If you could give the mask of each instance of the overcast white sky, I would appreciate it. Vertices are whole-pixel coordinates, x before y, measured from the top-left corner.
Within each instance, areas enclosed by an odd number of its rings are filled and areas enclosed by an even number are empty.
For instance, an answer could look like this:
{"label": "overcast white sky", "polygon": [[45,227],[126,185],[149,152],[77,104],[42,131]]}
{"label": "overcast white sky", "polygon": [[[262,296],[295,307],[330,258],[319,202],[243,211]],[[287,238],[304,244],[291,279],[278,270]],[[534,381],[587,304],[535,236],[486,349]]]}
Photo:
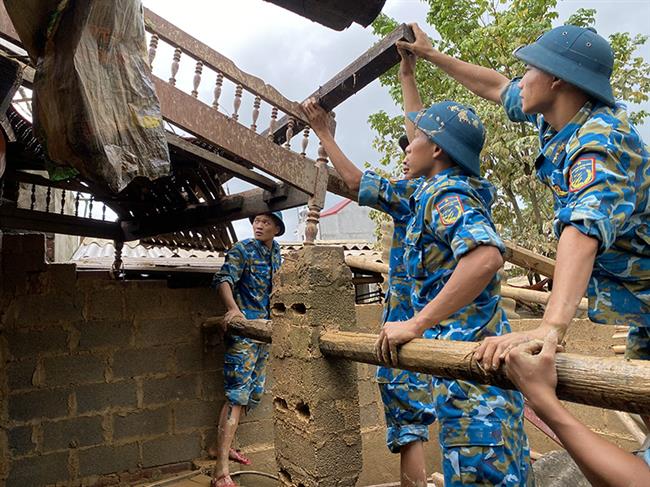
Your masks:
{"label": "overcast white sky", "polygon": [[[233,60],[239,68],[265,80],[290,99],[300,101],[370,47],[377,40],[369,27],[365,29],[356,24],[339,33],[261,0],[143,0],[144,5]],[[381,109],[395,116],[400,113],[385,89],[376,81],[337,108],[337,141],[348,156],[360,167],[367,161],[374,165],[379,156],[371,145],[374,135],[367,122],[368,116]],[[562,21],[579,8],[596,8],[598,12],[596,28],[604,37],[616,31],[628,31],[632,34],[650,35],[650,0],[559,0],[558,7]],[[418,22],[431,36],[436,35],[424,20],[429,6],[421,0],[387,0],[383,12],[403,22]],[[288,210],[283,213],[288,226],[285,240],[297,240],[293,233],[297,217],[297,210]],[[161,52],[154,63],[154,72],[160,70],[168,75],[171,56]],[[250,224],[242,221],[234,223],[239,238],[251,237]],[[641,129],[646,141],[650,140],[650,121]],[[326,207],[335,204],[339,198],[334,195],[328,195]],[[650,59],[650,45],[646,45],[640,54],[646,59]],[[224,91],[223,102],[230,106],[233,97]],[[259,126],[267,127],[268,119],[261,113]],[[188,77],[193,68],[181,65]],[[239,191],[238,187],[231,186],[231,191]],[[297,136],[293,144],[300,143]],[[650,111],[650,103],[645,108]]]}

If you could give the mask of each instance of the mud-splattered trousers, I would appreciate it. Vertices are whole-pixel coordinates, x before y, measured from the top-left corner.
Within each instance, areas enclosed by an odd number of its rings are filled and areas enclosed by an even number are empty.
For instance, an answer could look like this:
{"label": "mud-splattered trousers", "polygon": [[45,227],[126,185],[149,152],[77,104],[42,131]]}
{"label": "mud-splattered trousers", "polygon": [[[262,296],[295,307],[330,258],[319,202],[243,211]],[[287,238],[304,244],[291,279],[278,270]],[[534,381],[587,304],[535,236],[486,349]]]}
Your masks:
{"label": "mud-splattered trousers", "polygon": [[[247,319],[270,319],[270,297],[273,275],[279,268],[281,263],[280,248],[277,242],[273,241],[271,250],[256,239],[246,239],[236,243],[226,255],[225,262],[220,271],[214,275],[213,285],[217,286],[225,281],[231,285],[236,303]],[[249,410],[255,407],[262,399],[266,374],[266,365],[269,354],[269,345],[246,338],[228,334],[225,341],[226,349],[224,357],[224,384],[226,398],[230,403],[245,406]]]}
{"label": "mud-splattered trousers", "polygon": [[589,317],[593,322],[614,325],[627,325],[631,326],[626,354],[628,358],[650,360],[650,150],[628,118],[625,106],[619,103],[613,108],[598,102],[587,102],[564,128],[558,132],[551,127],[541,115],[528,115],[523,112],[518,80],[513,80],[502,93],[502,102],[509,119],[518,122],[529,122],[535,124],[539,132],[540,152],[536,161],[537,176],[554,194],[554,230],[558,239],[565,227],[570,224],[582,233],[598,240],[600,244],[588,288]]}
{"label": "mud-splattered trousers", "polygon": [[[528,441],[523,426],[523,398],[520,393],[466,381],[434,378],[436,414],[440,425],[440,439],[445,486],[478,485],[523,486],[533,484],[530,468]],[[419,312],[438,295],[454,271],[460,259],[478,246],[485,245],[496,247],[503,253],[505,248],[494,227],[490,210],[496,191],[490,183],[483,179],[466,175],[458,166],[441,172],[421,186],[410,200],[415,215],[407,228],[405,260],[409,277],[413,278],[412,301],[415,312]],[[442,340],[478,341],[486,337],[499,335],[510,332],[510,326],[500,305],[500,280],[496,275],[474,301],[432,328],[432,338]]]}
{"label": "mud-splattered trousers", "polygon": [[[383,322],[407,320],[414,315],[410,302],[411,285],[406,274],[403,257],[406,228],[411,216],[409,199],[423,180],[388,180],[369,170],[362,175],[359,192],[359,204],[388,214],[393,220],[394,228],[391,246],[387,296],[384,307]],[[387,427],[386,440],[389,450],[394,453],[400,452],[401,447],[416,441],[429,441],[429,427],[435,420],[432,391],[432,379],[430,375],[379,366],[376,376],[382,399]]]}

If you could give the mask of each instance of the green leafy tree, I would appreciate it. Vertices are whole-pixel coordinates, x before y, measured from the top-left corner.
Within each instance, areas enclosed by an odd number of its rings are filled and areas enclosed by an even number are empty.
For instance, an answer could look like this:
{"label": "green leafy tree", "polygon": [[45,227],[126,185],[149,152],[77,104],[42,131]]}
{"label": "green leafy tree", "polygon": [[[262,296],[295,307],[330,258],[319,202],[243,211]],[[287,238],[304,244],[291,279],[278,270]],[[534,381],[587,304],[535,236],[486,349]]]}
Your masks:
{"label": "green leafy tree", "polygon": [[[474,106],[484,123],[487,131],[487,138],[482,157],[482,165],[485,174],[498,188],[498,198],[493,209],[494,218],[503,236],[531,249],[552,256],[555,246],[552,231],[552,194],[535,178],[534,163],[539,148],[535,128],[527,124],[515,124],[509,121],[500,106],[477,97],[430,63],[418,60],[416,79],[425,106],[448,98]],[[524,65],[511,54],[517,47],[532,42],[558,18],[557,0],[428,0],[430,9],[426,20],[440,37],[432,42],[438,50],[471,63],[493,68],[511,79],[524,73]],[[634,53],[648,40],[646,36],[615,33],[609,37],[615,56],[615,64],[612,82],[616,98],[634,105],[646,101],[650,90],[650,65]],[[370,116],[369,121],[376,134],[374,146],[382,155],[380,162],[389,173],[398,174],[401,157],[396,141],[404,131],[403,116],[393,117],[381,111]],[[398,105],[403,106],[396,66],[380,79]],[[595,9],[578,9],[565,23],[587,27],[595,25]],[[382,15],[373,24],[374,33],[383,37],[398,25],[392,18]],[[641,123],[648,115],[644,110],[631,113],[634,123]]]}

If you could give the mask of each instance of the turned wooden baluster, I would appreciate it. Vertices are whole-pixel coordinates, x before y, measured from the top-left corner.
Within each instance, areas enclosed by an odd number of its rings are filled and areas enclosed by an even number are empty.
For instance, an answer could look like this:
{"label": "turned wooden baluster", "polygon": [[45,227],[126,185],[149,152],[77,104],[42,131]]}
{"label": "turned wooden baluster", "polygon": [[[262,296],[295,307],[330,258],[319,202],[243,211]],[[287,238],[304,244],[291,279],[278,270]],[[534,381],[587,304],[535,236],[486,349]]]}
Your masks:
{"label": "turned wooden baluster", "polygon": [[238,120],[239,116],[238,112],[240,108],[241,104],[242,94],[243,89],[242,85],[238,84],[236,87],[234,101],[233,105],[234,109],[232,116],[233,120]]}
{"label": "turned wooden baluster", "polygon": [[252,116],[252,123],[250,128],[254,131],[257,131],[257,122],[259,115],[260,111],[261,99],[259,96],[256,96],[254,100]]}
{"label": "turned wooden baluster", "polygon": [[47,187],[46,196],[46,206],[45,211],[48,212],[50,211],[51,193],[52,191],[50,186]]}
{"label": "turned wooden baluster", "polygon": [[76,193],[75,201],[75,205],[74,216],[78,216],[79,207],[80,199],[80,193],[78,190]]}
{"label": "turned wooden baluster", "polygon": [[277,107],[272,107],[270,124],[269,127],[268,138],[273,141],[274,137],[274,133],[277,125],[278,109]]}
{"label": "turned wooden baluster", "polygon": [[152,67],[153,61],[155,58],[157,50],[159,38],[157,34],[155,34],[155,33],[151,35],[149,46],[148,55],[148,59],[150,67]]}
{"label": "turned wooden baluster", "polygon": [[308,148],[310,130],[309,126],[305,126],[304,130],[303,131],[303,138],[301,144],[301,152],[300,154],[304,157],[306,156],[307,146]]}
{"label": "turned wooden baluster", "polygon": [[198,88],[201,82],[201,78],[203,67],[203,62],[201,61],[197,61],[195,69],[195,73],[193,79],[193,89],[191,93],[191,95],[195,98],[199,97],[198,96]]}
{"label": "turned wooden baluster", "polygon": [[317,170],[316,185],[316,189],[315,193],[308,201],[308,211],[306,219],[304,240],[303,245],[314,245],[315,240],[318,233],[318,228],[320,217],[320,213],[323,208],[326,189],[327,167],[327,153],[319,142],[318,157],[315,165]]}
{"label": "turned wooden baluster", "polygon": [[176,85],[176,76],[178,72],[180,60],[182,52],[180,48],[177,47],[174,52],[173,57],[171,68],[171,76],[169,79],[169,83],[174,86]]}
{"label": "turned wooden baluster", "polygon": [[89,218],[93,218],[93,210],[94,196],[91,195],[89,199],[89,204],[88,208],[89,212],[88,216]]}
{"label": "turned wooden baluster", "polygon": [[31,187],[30,209],[33,210],[34,210],[36,201],[36,187],[33,183]]}
{"label": "turned wooden baluster", "polygon": [[64,210],[66,197],[66,190],[64,189],[62,189],[61,196],[61,202],[60,214],[62,215],[64,214]]}
{"label": "turned wooden baluster", "polygon": [[[324,206],[327,189],[328,177],[329,177],[327,168],[328,156],[323,146],[319,142],[318,153],[315,166],[316,168],[316,182],[313,196],[308,199],[308,211],[306,220],[304,240],[304,245],[314,245],[315,240],[318,233],[318,228],[320,217],[320,213]],[[334,135],[336,126],[334,119],[334,113],[331,113],[331,130]]]}
{"label": "turned wooden baluster", "polygon": [[213,96],[214,94],[214,99],[212,105],[213,109],[218,109],[219,107],[219,99],[221,95],[223,81],[223,77],[224,78],[222,73],[217,73],[216,81]]}
{"label": "turned wooden baluster", "polygon": [[290,141],[294,134],[295,119],[291,118],[290,118],[287,125],[286,136],[286,140],[284,145],[283,145],[286,149],[290,149]]}

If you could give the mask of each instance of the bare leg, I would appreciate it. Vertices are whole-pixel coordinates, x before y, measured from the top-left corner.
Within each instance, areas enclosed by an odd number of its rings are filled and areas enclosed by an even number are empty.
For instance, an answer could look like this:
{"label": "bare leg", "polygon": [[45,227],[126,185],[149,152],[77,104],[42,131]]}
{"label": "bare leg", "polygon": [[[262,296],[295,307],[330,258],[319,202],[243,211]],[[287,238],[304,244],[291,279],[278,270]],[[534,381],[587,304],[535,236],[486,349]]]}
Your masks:
{"label": "bare leg", "polygon": [[400,451],[400,461],[401,487],[427,487],[426,469],[423,443],[420,441],[416,441],[402,447]]}
{"label": "bare leg", "polygon": [[216,478],[229,474],[229,452],[236,432],[243,407],[239,405],[232,404],[226,400],[220,412],[217,434],[217,438],[215,451],[216,455],[216,463],[213,475]]}

